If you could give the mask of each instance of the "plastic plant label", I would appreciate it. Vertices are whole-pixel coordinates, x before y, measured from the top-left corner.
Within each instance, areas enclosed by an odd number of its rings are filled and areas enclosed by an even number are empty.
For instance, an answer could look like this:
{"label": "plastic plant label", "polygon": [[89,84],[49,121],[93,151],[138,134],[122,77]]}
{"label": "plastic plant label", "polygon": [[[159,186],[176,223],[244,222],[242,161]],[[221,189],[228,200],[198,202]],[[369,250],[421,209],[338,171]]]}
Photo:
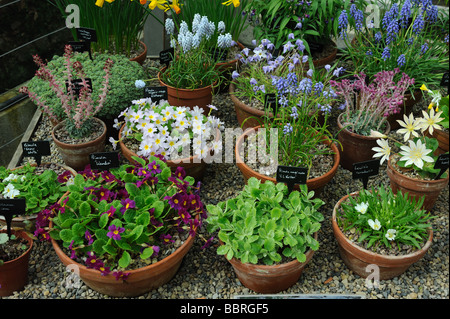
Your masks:
{"label": "plastic plant label", "polygon": [[117,152],[104,152],[100,153],[91,153],[89,157],[90,161],[91,169],[107,170],[111,168],[116,168],[120,166],[119,160]]}
{"label": "plastic plant label", "polygon": [[277,182],[282,182],[288,185],[289,194],[291,192],[295,184],[306,184],[307,179],[307,175],[308,169],[302,167],[282,166],[281,165],[277,167],[277,171],[276,178]]}
{"label": "plastic plant label", "polygon": [[50,145],[49,141],[27,141],[29,142],[24,142],[22,143],[23,155],[25,157],[33,157],[39,167],[41,164],[41,157],[51,155]]}
{"label": "plastic plant label", "polygon": [[364,189],[367,189],[367,185],[369,177],[371,176],[378,175],[379,172],[380,160],[376,159],[375,160],[371,160],[362,162],[354,163],[353,166],[353,179],[362,179],[364,187]]}

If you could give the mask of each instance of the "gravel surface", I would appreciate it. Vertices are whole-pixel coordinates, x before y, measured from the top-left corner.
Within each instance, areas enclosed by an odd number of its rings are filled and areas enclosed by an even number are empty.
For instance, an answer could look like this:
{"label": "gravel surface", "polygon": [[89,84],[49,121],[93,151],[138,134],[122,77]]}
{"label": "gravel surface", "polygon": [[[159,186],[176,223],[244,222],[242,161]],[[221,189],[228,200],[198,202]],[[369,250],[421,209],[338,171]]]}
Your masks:
{"label": "gravel surface", "polygon": [[[340,257],[331,227],[331,218],[333,207],[339,199],[348,193],[362,188],[362,181],[352,180],[352,173],[340,167],[334,178],[325,188],[320,197],[327,203],[320,209],[325,217],[318,235],[320,246],[297,283],[281,294],[357,294],[369,299],[449,299],[449,191],[448,186],[442,191],[432,212],[436,217],[433,221],[434,237],[432,246],[423,259],[410,267],[404,274],[391,280],[381,281],[378,287],[369,287],[364,280],[349,270]],[[142,299],[208,298],[217,299],[229,299],[239,295],[257,295],[240,284],[231,266],[225,258],[216,254],[218,243],[217,238],[209,248],[202,250],[203,242],[197,235],[194,245],[185,258],[176,276],[168,283],[156,290],[137,298]],[[66,280],[69,274],[54,252],[50,243],[37,242],[31,254],[29,273],[29,281],[24,290],[6,298],[17,299],[40,298],[62,298],[101,299],[110,297],[95,292],[83,284],[80,289],[67,287]],[[214,204],[235,196],[244,186],[242,175],[234,163],[213,163],[208,166],[203,182],[202,198],[205,204]],[[221,118],[225,123],[225,127],[238,127],[233,104],[227,92],[214,95],[213,102],[219,109],[212,114]],[[382,164],[379,175],[370,178],[368,186],[384,185],[389,188],[389,181],[386,172],[386,164]],[[43,118],[34,136],[34,140],[51,139],[49,123]],[[61,163],[61,159],[52,141],[52,160]],[[336,118],[338,113],[333,112],[331,122],[331,131],[336,132]],[[415,112],[424,107],[425,102],[415,105]],[[44,157],[42,161],[50,161],[49,157]],[[207,235],[202,228],[199,233]]]}

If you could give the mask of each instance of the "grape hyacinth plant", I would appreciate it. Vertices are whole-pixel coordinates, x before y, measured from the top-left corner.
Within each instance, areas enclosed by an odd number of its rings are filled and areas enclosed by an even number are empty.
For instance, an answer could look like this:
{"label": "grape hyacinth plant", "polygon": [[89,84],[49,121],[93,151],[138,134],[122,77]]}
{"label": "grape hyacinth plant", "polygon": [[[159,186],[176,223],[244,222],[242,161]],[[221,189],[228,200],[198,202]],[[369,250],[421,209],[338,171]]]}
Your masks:
{"label": "grape hyacinth plant", "polygon": [[[428,83],[432,85],[439,85],[444,72],[448,69],[449,60],[448,55],[449,50],[448,43],[442,36],[442,32],[448,32],[448,28],[444,31],[443,20],[448,25],[448,15],[428,0],[402,0],[398,2],[392,3],[385,8],[385,12],[378,24],[372,18],[369,12],[364,13],[352,3],[350,11],[342,11],[339,20],[340,37],[344,40],[346,46],[344,50],[346,57],[352,60],[355,67],[354,74],[364,72],[371,81],[378,72],[398,69],[416,80],[416,83]],[[347,35],[348,30],[354,31],[355,36],[352,41]],[[419,86],[411,86],[410,91],[418,90]]]}
{"label": "grape hyacinth plant", "polygon": [[[162,100],[156,103],[149,98],[139,100],[135,100],[132,105],[121,113],[119,117],[124,119],[120,123],[118,118],[115,125],[118,129],[124,125],[121,138],[125,144],[127,140],[138,142],[139,148],[136,153],[138,156],[149,157],[159,154],[168,160],[173,160],[195,156],[199,159],[203,159],[211,155],[211,151],[219,153],[222,148],[222,139],[217,137],[220,131],[224,129],[224,123],[217,117],[210,115],[203,114],[204,110],[196,106],[191,109],[187,107],[171,106],[166,100]],[[115,149],[118,142],[111,137],[110,141]],[[211,111],[215,106],[210,106]]]}
{"label": "grape hyacinth plant", "polygon": [[53,239],[61,243],[71,259],[97,270],[103,275],[113,274],[117,280],[125,280],[129,270],[141,267],[140,260],[146,265],[166,256],[164,252],[177,238],[182,242],[189,236],[195,236],[207,215],[199,195],[200,183],[194,184],[194,178],[185,175],[184,169],[179,167],[174,173],[159,156],[146,159],[134,157],[137,166],[125,164],[107,171],[91,170],[89,166],[75,176],[73,184],[69,186],[69,192],[49,210],[42,213],[35,235],[42,241]]}
{"label": "grape hyacinth plant", "polygon": [[393,78],[401,71],[397,68],[393,71],[380,71],[374,75],[374,80],[369,84],[366,83],[367,75],[362,72],[355,76],[355,80],[344,79],[338,82],[333,80],[329,81],[339,97],[343,98],[344,102],[341,106],[344,110],[343,123],[346,128],[352,132],[360,135],[369,136],[372,130],[377,131],[384,131],[388,116],[394,114],[399,113],[403,104],[405,93],[416,81],[403,72],[400,80],[396,83]]}
{"label": "grape hyacinth plant", "polygon": [[[65,60],[65,65],[66,83],[60,83],[52,73],[48,67],[38,55],[33,55],[33,60],[40,67],[36,72],[36,77],[47,82],[54,93],[60,100],[66,117],[65,127],[70,136],[76,138],[82,138],[90,135],[94,116],[102,109],[106,101],[109,88],[110,71],[113,64],[112,59],[107,59],[103,69],[105,73],[103,82],[101,88],[98,101],[94,103],[92,96],[92,89],[88,84],[85,72],[84,73],[82,64],[78,61],[72,62],[71,59],[74,55],[73,49],[70,45],[66,45],[64,54]],[[58,119],[53,110],[48,106],[43,98],[38,95],[25,86],[20,89],[21,93],[26,93],[35,104],[51,119],[57,122]],[[81,81],[81,87],[77,96],[74,87],[75,74]],[[66,91],[66,84],[68,88]]]}

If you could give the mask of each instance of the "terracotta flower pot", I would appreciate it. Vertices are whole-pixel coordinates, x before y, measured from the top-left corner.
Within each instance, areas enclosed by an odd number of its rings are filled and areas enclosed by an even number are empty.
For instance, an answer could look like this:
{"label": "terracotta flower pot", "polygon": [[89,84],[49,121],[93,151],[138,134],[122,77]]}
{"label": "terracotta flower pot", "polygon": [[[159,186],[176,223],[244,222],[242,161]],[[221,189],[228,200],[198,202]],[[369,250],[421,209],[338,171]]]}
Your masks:
{"label": "terracotta flower pot", "polygon": [[375,277],[375,272],[373,273],[373,267],[367,267],[371,265],[376,265],[379,269],[379,280],[384,280],[393,278],[398,276],[405,272],[410,266],[420,260],[426,253],[431,246],[433,235],[431,228],[428,231],[429,237],[425,245],[421,249],[406,255],[400,256],[381,255],[364,249],[351,241],[342,233],[337,223],[337,215],[342,202],[346,200],[351,195],[356,195],[357,192],[345,196],[338,201],[333,210],[332,217],[332,224],[333,232],[337,242],[340,255],[347,267],[363,278],[367,278],[371,273]]}
{"label": "terracotta flower pot", "polygon": [[64,253],[55,240],[51,240],[54,250],[61,261],[65,266],[74,265],[79,276],[84,283],[92,289],[103,294],[114,297],[133,297],[141,295],[150,291],[156,289],[170,281],[176,274],[183,260],[184,256],[188,253],[194,242],[194,237],[189,236],[187,240],[174,252],[170,255],[154,264],[133,270],[123,271],[129,274],[127,280],[117,280],[112,274],[102,275],[98,270],[90,269],[83,265],[78,263],[71,259]]}
{"label": "terracotta flower pot", "polygon": [[84,143],[76,144],[69,144],[62,142],[57,139],[54,132],[64,125],[64,121],[59,123],[53,128],[52,132],[52,136],[53,140],[57,146],[66,165],[70,166],[77,171],[84,169],[86,165],[90,163],[89,154],[104,151],[107,129],[105,123],[97,118],[93,118],[97,121],[100,122],[103,127],[103,132],[101,136],[92,141]]}
{"label": "terracotta flower pot", "polygon": [[[228,260],[232,266],[240,282],[246,287],[256,292],[269,294],[283,291],[294,285],[299,279],[304,269],[311,259],[314,253],[314,251],[310,249],[305,253],[306,257],[306,262],[301,263],[296,259],[288,263],[273,265],[262,265],[247,263],[241,263],[238,259],[234,258]],[[317,241],[317,233],[315,233],[314,237]]]}
{"label": "terracotta flower pot", "polygon": [[[376,142],[379,138],[367,136],[360,135],[352,132],[345,128],[342,119],[344,113],[341,113],[337,120],[338,129],[339,127],[338,139],[342,146],[342,148],[339,148],[341,159],[340,163],[342,167],[350,171],[353,171],[353,164],[355,163],[367,161],[372,160],[375,153],[371,148],[379,146]],[[387,121],[387,127],[384,134],[388,134],[390,131],[390,126]]]}
{"label": "terracotta flower pot", "polygon": [[[19,291],[23,289],[26,284],[28,280],[28,273],[29,259],[33,245],[33,240],[28,236],[26,232],[22,231],[12,231],[12,233],[19,237],[26,239],[28,243],[28,249],[19,257],[13,260],[6,262],[2,265],[0,265],[0,296],[7,296],[12,295],[14,291]],[[4,230],[0,230],[0,232],[7,232]]]}
{"label": "terracotta flower pot", "polygon": [[327,56],[319,59],[313,59],[313,65],[314,65],[316,69],[322,68],[326,65],[328,64],[331,65],[332,63],[336,58],[338,50],[337,47],[336,43],[330,40],[334,48],[332,52]]}
{"label": "terracotta flower pot", "polygon": [[161,78],[161,74],[165,72],[166,68],[167,67],[163,67],[159,73],[158,71],[158,77],[159,83],[163,86],[167,87],[168,97],[168,101],[170,105],[175,106],[185,106],[192,109],[195,105],[203,109],[205,114],[208,114],[210,109],[207,105],[211,104],[212,100],[212,84],[205,87],[196,89],[190,89],[176,88],[169,85],[163,82]]}
{"label": "terracotta flower pot", "polygon": [[438,140],[439,145],[437,150],[435,151],[435,155],[438,156],[441,154],[449,152],[449,133],[445,131],[437,129],[433,131],[432,137]]}
{"label": "terracotta flower pot", "polygon": [[142,51],[139,55],[135,57],[130,59],[130,61],[134,61],[140,63],[138,64],[143,65],[144,62],[147,56],[147,47],[145,43],[141,41],[139,41],[140,45],[140,48],[141,46],[143,50]]}
{"label": "terracotta flower pot", "polygon": [[[340,158],[339,151],[336,145],[329,140],[330,139],[325,139],[323,143],[329,146],[334,153],[333,157],[334,163],[330,171],[323,175],[319,177],[308,179],[306,184],[309,191],[315,191],[315,197],[318,197],[325,186],[327,184],[330,182],[336,173],[339,166]],[[253,170],[247,165],[244,162],[240,154],[239,150],[244,142],[244,138],[253,132],[245,132],[236,140],[235,152],[236,162],[238,167],[243,175],[245,181],[246,183],[249,178],[254,177],[264,182],[268,180],[276,184],[276,179],[259,173]],[[300,186],[295,185],[293,190],[298,190]],[[253,129],[258,130],[259,126]]]}
{"label": "terracotta flower pot", "polygon": [[[17,216],[12,219],[11,226],[14,227],[25,229],[27,229],[27,231],[34,232],[36,217],[37,219],[37,214],[30,214],[32,215],[27,215]],[[41,166],[45,166],[51,164],[57,165],[62,167],[66,170],[70,171],[73,176],[74,176],[78,173],[70,167],[67,166],[62,164],[56,163],[41,163]],[[0,215],[0,225],[6,225],[6,222],[4,216]],[[24,166],[15,167],[12,171],[19,169]],[[32,163],[31,166],[35,166],[38,164]]]}
{"label": "terracotta flower pot", "polygon": [[423,205],[424,210],[431,211],[442,190],[449,184],[449,176],[447,173],[447,177],[436,180],[425,180],[412,178],[402,174],[394,168],[394,164],[392,162],[392,155],[388,161],[386,172],[390,180],[390,186],[395,194],[399,189],[403,194],[408,193],[411,197],[416,198],[425,197]]}
{"label": "terracotta flower pot", "polygon": [[[173,161],[169,160],[165,163],[174,171],[175,171],[177,167],[183,167],[185,170],[187,176],[191,176],[197,181],[202,179],[206,170],[207,164],[203,159],[199,159],[197,155],[187,158],[181,159],[177,161]],[[119,132],[119,145],[124,156],[131,163],[135,163],[132,157],[138,155],[128,148],[126,146],[121,140],[123,130],[125,126],[125,123],[121,128]],[[216,137],[218,138],[220,137],[219,132]]]}
{"label": "terracotta flower pot", "polygon": [[404,98],[405,98],[403,107],[402,105],[400,111],[401,112],[388,116],[388,118],[387,119],[390,125],[391,130],[395,130],[401,127],[397,121],[398,120],[402,120],[403,122],[403,115],[405,115],[409,116],[413,110],[414,105],[419,102],[422,98],[422,92],[419,90],[415,90],[413,96],[411,93],[407,92],[405,93]]}

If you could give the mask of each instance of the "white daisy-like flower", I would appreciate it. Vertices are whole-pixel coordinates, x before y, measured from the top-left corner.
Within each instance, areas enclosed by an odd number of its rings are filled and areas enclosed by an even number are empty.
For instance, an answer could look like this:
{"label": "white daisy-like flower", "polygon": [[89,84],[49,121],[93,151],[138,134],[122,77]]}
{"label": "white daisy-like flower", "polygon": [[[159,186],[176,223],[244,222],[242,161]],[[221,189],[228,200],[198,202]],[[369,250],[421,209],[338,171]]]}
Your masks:
{"label": "white daisy-like flower", "polygon": [[374,222],[372,219],[369,219],[368,222],[369,226],[373,229],[375,230],[379,230],[381,228],[381,224],[379,220],[377,219],[376,218]]}
{"label": "white daisy-like flower", "polygon": [[391,152],[391,148],[389,145],[387,140],[383,139],[378,139],[376,140],[377,144],[381,147],[375,147],[371,149],[375,152],[377,152],[372,156],[375,158],[381,157],[380,164],[383,164],[384,161],[389,159],[390,154]]}
{"label": "white daisy-like flower", "polygon": [[119,141],[114,139],[112,136],[109,138],[109,142],[112,144],[113,149],[116,150],[117,145]]}
{"label": "white daisy-like flower", "polygon": [[369,204],[364,202],[360,203],[355,206],[355,210],[362,214],[365,214],[366,213],[369,206]]}
{"label": "white daisy-like flower", "polygon": [[13,199],[20,194],[20,191],[15,188],[13,184],[9,183],[5,188],[2,194],[3,194],[4,197],[8,199]]}
{"label": "white daisy-like flower", "polygon": [[433,151],[426,148],[426,144],[423,144],[419,138],[416,145],[411,139],[409,142],[409,146],[404,145],[400,147],[402,151],[398,153],[403,156],[399,159],[402,161],[406,161],[405,166],[408,166],[413,164],[422,169],[423,167],[423,162],[434,162],[433,158],[427,155]]}
{"label": "white daisy-like flower", "polygon": [[398,120],[397,121],[403,128],[397,130],[398,133],[403,134],[404,134],[404,141],[410,140],[409,139],[411,135],[412,135],[416,137],[419,137],[418,133],[415,131],[420,129],[418,120],[414,119],[412,112],[409,116],[404,115],[404,121]]}
{"label": "white daisy-like flower", "polygon": [[390,241],[394,240],[396,236],[396,230],[394,229],[388,229],[385,235],[386,238]]}
{"label": "white daisy-like flower", "polygon": [[19,177],[19,176],[13,173],[12,173],[7,176],[9,177],[7,177],[2,181],[5,182],[9,182],[14,181],[12,182],[17,182],[17,181]]}
{"label": "white daisy-like flower", "polygon": [[423,116],[424,117],[420,119],[419,124],[420,129],[424,132],[428,130],[429,134],[433,134],[434,129],[442,129],[441,125],[436,124],[443,120],[444,119],[439,116],[442,114],[442,111],[435,113],[434,109],[432,108],[431,107],[429,115],[426,111],[422,110]]}

